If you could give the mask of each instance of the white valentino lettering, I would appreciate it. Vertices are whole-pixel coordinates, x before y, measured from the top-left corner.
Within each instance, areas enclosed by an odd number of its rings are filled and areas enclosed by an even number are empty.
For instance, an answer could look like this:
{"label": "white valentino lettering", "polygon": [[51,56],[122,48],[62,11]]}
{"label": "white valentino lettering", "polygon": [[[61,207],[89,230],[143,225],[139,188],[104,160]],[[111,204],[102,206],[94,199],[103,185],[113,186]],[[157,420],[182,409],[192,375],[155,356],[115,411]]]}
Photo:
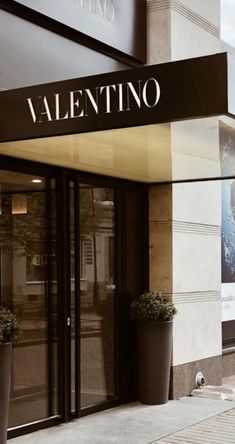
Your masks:
{"label": "white valentino lettering", "polygon": [[68,119],[68,112],[62,117],[61,118],[60,111],[60,98],[59,100],[60,94],[55,94],[55,105],[56,103],[55,110],[56,120],[61,120]]}
{"label": "white valentino lettering", "polygon": [[80,105],[80,99],[82,96],[82,91],[80,90],[76,90],[78,91],[70,91],[70,118],[82,117],[84,116],[84,112],[82,109],[79,114],[75,114],[77,108],[79,111]]}
{"label": "white valentino lettering", "polygon": [[116,85],[108,85],[106,86],[102,86],[100,89],[100,91],[101,95],[103,91],[105,91],[106,97],[106,113],[111,113],[111,98],[110,93],[112,88],[115,92],[116,90]]}
{"label": "white valentino lettering", "polygon": [[141,110],[145,108],[151,109],[156,107],[159,102],[161,94],[160,86],[157,80],[152,77],[145,81],[141,80],[133,82],[129,82],[114,84],[104,85],[90,89],[88,88],[75,90],[62,93],[59,92],[50,96],[39,96],[33,99],[32,97],[26,99],[32,120],[34,124],[39,123],[87,117],[94,115],[111,114],[117,112],[129,112],[133,110]]}
{"label": "white valentino lettering", "polygon": [[[143,99],[146,106],[150,108],[155,107],[158,102],[160,98],[160,88],[159,84],[155,78],[149,78],[145,83],[143,89]],[[150,82],[153,82],[156,90],[155,91],[155,99],[152,105],[151,106],[148,102],[147,95],[147,89]]]}
{"label": "white valentino lettering", "polygon": [[141,84],[142,80],[138,81],[138,93],[135,88],[131,82],[127,82],[127,110],[130,110],[130,93],[129,95],[130,91],[135,101],[139,108],[141,108]]}

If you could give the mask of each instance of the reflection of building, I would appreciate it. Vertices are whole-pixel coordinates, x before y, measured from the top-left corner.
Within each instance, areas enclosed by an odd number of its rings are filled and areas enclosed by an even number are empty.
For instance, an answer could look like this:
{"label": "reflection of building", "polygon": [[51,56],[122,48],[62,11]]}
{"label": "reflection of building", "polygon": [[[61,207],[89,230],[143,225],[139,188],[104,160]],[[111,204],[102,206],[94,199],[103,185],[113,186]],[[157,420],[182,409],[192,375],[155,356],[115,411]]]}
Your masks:
{"label": "reflection of building", "polygon": [[[227,376],[234,363],[234,333],[233,300],[234,244],[234,160],[234,111],[227,108],[227,58],[221,55],[221,42],[219,37],[220,1],[207,2],[147,0],[147,64],[162,64],[156,67],[145,67],[145,3],[129,0],[129,9],[122,9],[125,2],[84,2],[93,8],[81,7],[82,2],[57,2],[57,9],[35,0],[33,9],[30,0],[21,0],[13,2],[1,2],[0,30],[2,43],[0,88],[8,90],[33,85],[31,89],[0,92],[0,167],[1,303],[11,304],[23,321],[23,337],[15,348],[10,427],[37,421],[62,421],[136,398],[138,393],[136,333],[129,319],[129,305],[133,297],[147,288],[160,288],[177,304],[178,314],[174,323],[171,393],[173,399],[190,393],[194,385],[196,371],[201,370],[210,384],[221,383],[222,376]],[[227,312],[221,330],[221,256],[223,292]],[[223,197],[223,250],[221,255],[221,193]],[[196,58],[216,53],[215,57]]]}

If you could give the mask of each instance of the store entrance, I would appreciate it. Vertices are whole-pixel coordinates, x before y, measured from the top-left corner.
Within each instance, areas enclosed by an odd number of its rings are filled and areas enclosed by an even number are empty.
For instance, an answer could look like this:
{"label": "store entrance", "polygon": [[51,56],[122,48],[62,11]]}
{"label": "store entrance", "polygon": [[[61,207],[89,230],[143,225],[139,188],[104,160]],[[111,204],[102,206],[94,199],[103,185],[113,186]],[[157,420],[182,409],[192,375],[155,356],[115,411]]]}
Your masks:
{"label": "store entrance", "polygon": [[147,189],[145,185],[37,164],[21,160],[1,157],[0,184],[0,304],[12,309],[21,322],[22,334],[18,343],[14,345],[9,423],[9,438],[44,427],[67,421],[135,399],[138,395],[138,385],[136,341],[136,331],[129,319],[130,301],[147,287],[148,266],[147,229],[145,218],[147,211]]}
{"label": "store entrance", "polygon": [[58,253],[59,265],[58,280],[59,284],[61,329],[60,360],[62,367],[59,375],[61,382],[61,416],[66,421],[138,398],[138,386],[136,336],[135,326],[129,320],[129,309],[131,300],[148,286],[148,243],[146,218],[148,189],[145,185],[131,182],[68,171],[63,176],[58,191],[61,213],[59,217],[58,226],[61,249]]}

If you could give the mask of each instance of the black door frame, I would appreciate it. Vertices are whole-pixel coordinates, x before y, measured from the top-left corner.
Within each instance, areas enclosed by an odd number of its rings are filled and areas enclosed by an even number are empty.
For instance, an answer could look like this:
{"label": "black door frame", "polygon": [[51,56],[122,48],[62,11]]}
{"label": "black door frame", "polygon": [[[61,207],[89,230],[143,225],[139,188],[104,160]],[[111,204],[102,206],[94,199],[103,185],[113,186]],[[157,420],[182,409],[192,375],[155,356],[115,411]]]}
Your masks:
{"label": "black door frame", "polygon": [[[126,210],[124,202],[129,189],[136,189],[140,206],[139,212],[140,216],[139,229],[143,236],[143,240],[140,244],[140,271],[139,292],[148,289],[148,185],[120,179],[88,173],[11,157],[0,155],[1,164],[0,169],[42,176],[46,178],[47,182],[51,179],[56,179],[56,195],[57,215],[56,219],[57,229],[57,255],[58,263],[57,267],[58,279],[58,323],[59,345],[58,361],[59,395],[59,414],[48,418],[8,430],[8,439],[23,435],[41,429],[64,422],[102,410],[119,405],[125,402],[138,398],[138,392],[130,395],[126,392],[128,384],[125,374],[128,357],[124,356],[128,318],[128,314],[123,315],[123,310],[125,306],[126,295],[128,291],[126,283],[127,275],[126,268],[127,254],[125,226]],[[75,414],[71,414],[70,403],[71,384],[70,377],[70,355],[69,346],[70,330],[66,320],[70,317],[70,285],[69,234],[69,184],[70,180],[74,181],[75,187],[78,191],[78,183],[87,183],[96,186],[113,188],[116,202],[115,221],[115,253],[116,261],[115,265],[116,299],[115,329],[116,335],[115,342],[117,368],[116,373],[116,387],[117,399],[92,407],[80,409],[79,389],[77,393]],[[76,206],[75,219],[78,227],[79,210],[77,190],[75,193],[75,200]],[[77,273],[80,273],[79,256],[75,260]],[[78,387],[80,376],[79,365],[76,370],[76,378]],[[76,331],[77,343],[79,345],[80,332],[78,326]],[[52,320],[49,324],[49,334],[53,327]],[[75,315],[79,317],[79,307],[77,306]],[[49,380],[52,367],[49,363]],[[49,411],[50,413],[52,404],[49,399]],[[50,315],[50,304],[48,304],[48,314]],[[47,200],[47,209],[49,210],[50,204]],[[78,240],[78,231],[76,235],[76,243]],[[50,388],[48,393],[52,396]],[[145,212],[146,218],[142,217]]]}
{"label": "black door frame", "polygon": [[[53,323],[51,301],[49,297],[50,291],[50,272],[49,267],[47,267],[46,274],[47,281],[46,288],[46,308],[48,316],[48,391],[48,418],[13,428],[9,429],[8,434],[8,439],[23,435],[34,431],[58,424],[61,422],[61,418],[57,415],[52,415],[53,395],[52,397],[53,387],[51,383],[54,366],[58,364],[52,362],[52,353],[50,353],[52,345],[51,341],[52,337]],[[49,199],[50,179],[54,179],[59,182],[60,171],[54,167],[49,165],[46,165],[29,161],[12,157],[1,155],[0,158],[0,169],[26,174],[44,177],[46,182],[46,209],[48,216],[48,223],[50,219],[50,204]],[[50,252],[49,243],[49,230],[47,236],[47,251]]]}
{"label": "black door frame", "polygon": [[[138,390],[137,385],[138,375],[134,364],[132,368],[136,372],[131,374],[131,379],[136,381],[136,386],[133,392],[128,392],[129,381],[126,375],[126,369],[129,365],[132,358],[130,351],[126,349],[127,343],[126,337],[129,333],[130,329],[135,330],[134,326],[130,327],[129,316],[129,304],[131,299],[139,293],[149,288],[148,213],[148,185],[115,178],[77,171],[60,169],[61,173],[57,196],[59,209],[58,216],[58,227],[60,240],[58,244],[58,259],[62,250],[64,252],[62,260],[58,260],[58,278],[60,282],[59,296],[60,300],[60,337],[61,342],[59,366],[63,363],[61,374],[61,413],[62,421],[65,422],[110,408],[138,398]],[[75,236],[75,241],[79,246],[79,197],[78,192],[79,184],[86,184],[96,187],[109,187],[114,189],[115,209],[114,271],[116,288],[115,295],[115,317],[114,321],[115,335],[115,385],[116,399],[97,405],[81,409],[80,396],[80,358],[76,360],[75,379],[76,394],[75,403],[75,412],[71,412],[71,374],[70,370],[71,360],[71,330],[68,321],[71,317],[70,249],[70,182],[74,182],[74,223],[78,228],[74,230]],[[130,292],[127,285],[128,277],[128,246],[126,220],[131,217],[126,200],[126,195],[131,194],[135,191],[136,197],[136,242],[138,246],[137,273],[138,277],[137,288],[135,292]],[[80,263],[78,249],[75,258],[75,269],[78,277],[76,285],[76,300],[80,301]],[[80,322],[77,321],[75,330],[76,346],[80,353]],[[80,302],[75,305],[75,316],[80,320]],[[136,346],[134,332],[132,345]],[[133,355],[137,355],[136,350],[133,350]]]}
{"label": "black door frame", "polygon": [[[71,332],[70,325],[68,326],[67,318],[71,317],[70,307],[71,303],[70,264],[71,262],[68,256],[66,260],[67,268],[67,287],[66,291],[67,297],[67,306],[63,313],[67,313],[67,317],[64,316],[64,325],[67,329],[67,336],[65,333],[64,337],[67,342],[68,369],[67,376],[67,387],[65,388],[64,399],[68,396],[67,405],[67,415],[64,410],[64,421],[70,420],[113,407],[121,403],[120,395],[118,386],[120,377],[119,366],[119,351],[118,310],[118,300],[120,277],[117,258],[121,256],[121,246],[117,234],[120,230],[118,212],[118,205],[115,205],[115,240],[114,245],[115,267],[114,271],[116,288],[115,293],[115,316],[114,320],[115,338],[115,391],[117,398],[113,400],[105,402],[101,404],[86,408],[81,408],[80,391],[80,358],[75,360],[75,412],[72,412],[71,405],[71,374],[70,370],[71,356]],[[66,213],[65,220],[67,224],[66,251],[70,252],[70,224],[73,222],[69,220],[70,216],[70,200],[71,196],[69,192],[70,182],[74,182],[74,225],[78,228],[74,230],[76,246],[78,246],[80,241],[79,232],[79,184],[87,184],[96,187],[109,187],[113,188],[115,202],[120,201],[119,194],[120,196],[120,182],[111,178],[103,177],[81,173],[77,171],[68,171],[65,181],[64,187],[67,189],[65,203],[65,209]],[[75,250],[75,268],[77,276],[75,290],[75,316],[78,321],[80,318],[80,290],[79,286],[80,278],[80,260],[77,247]],[[75,334],[76,352],[80,356],[80,322],[76,322],[75,327]]]}

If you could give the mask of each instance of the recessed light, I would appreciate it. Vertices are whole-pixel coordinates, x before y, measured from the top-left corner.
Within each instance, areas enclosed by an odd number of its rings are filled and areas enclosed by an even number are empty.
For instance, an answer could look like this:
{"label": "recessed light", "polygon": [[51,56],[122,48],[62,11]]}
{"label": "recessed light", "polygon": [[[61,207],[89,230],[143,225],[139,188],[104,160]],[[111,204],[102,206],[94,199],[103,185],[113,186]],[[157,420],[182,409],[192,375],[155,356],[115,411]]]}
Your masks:
{"label": "recessed light", "polygon": [[42,183],[42,180],[40,179],[34,179],[30,182],[35,183]]}

